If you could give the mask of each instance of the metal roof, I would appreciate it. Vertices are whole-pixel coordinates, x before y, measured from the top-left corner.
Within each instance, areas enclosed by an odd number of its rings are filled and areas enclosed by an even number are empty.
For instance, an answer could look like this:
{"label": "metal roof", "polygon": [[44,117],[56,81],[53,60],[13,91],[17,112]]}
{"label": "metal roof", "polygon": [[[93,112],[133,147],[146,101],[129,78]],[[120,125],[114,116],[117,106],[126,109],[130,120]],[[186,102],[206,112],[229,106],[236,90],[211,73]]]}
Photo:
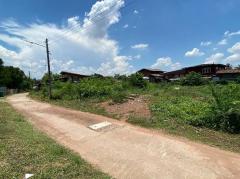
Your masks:
{"label": "metal roof", "polygon": [[240,69],[229,69],[225,70],[221,70],[216,72],[218,74],[240,74]]}
{"label": "metal roof", "polygon": [[154,69],[148,68],[144,68],[138,71],[140,71],[145,70],[155,72],[165,72],[159,69]]}

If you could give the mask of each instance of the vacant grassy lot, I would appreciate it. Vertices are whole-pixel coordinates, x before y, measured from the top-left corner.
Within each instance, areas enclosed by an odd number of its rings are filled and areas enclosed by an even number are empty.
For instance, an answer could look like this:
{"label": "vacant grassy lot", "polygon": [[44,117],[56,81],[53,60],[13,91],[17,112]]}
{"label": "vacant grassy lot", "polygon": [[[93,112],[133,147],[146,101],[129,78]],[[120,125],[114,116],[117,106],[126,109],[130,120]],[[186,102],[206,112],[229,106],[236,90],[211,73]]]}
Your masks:
{"label": "vacant grassy lot", "polygon": [[151,103],[149,107],[151,111],[152,115],[151,119],[130,117],[128,121],[133,124],[148,128],[159,129],[167,133],[174,135],[182,136],[192,140],[204,143],[209,145],[236,152],[240,153],[240,134],[230,134],[226,132],[209,129],[205,127],[197,126],[190,125],[188,122],[205,116],[205,113],[209,111],[209,106],[213,100],[209,86],[186,86],[170,85],[160,86],[157,90],[155,87],[148,91],[149,96]]}
{"label": "vacant grassy lot", "polygon": [[97,170],[87,163],[77,155],[59,145],[37,130],[32,127],[24,118],[12,109],[7,103],[0,99],[0,178],[23,178],[25,173],[33,173],[34,177],[31,178],[85,178],[111,178]]}
{"label": "vacant grassy lot", "polygon": [[115,78],[92,78],[86,79],[78,83],[64,83],[57,81],[53,86],[53,100],[47,99],[47,90],[43,87],[41,91],[37,92],[32,92],[31,96],[36,99],[46,101],[57,105],[80,110],[113,117],[118,114],[107,113],[105,109],[101,107],[100,103],[107,100],[112,105],[119,103],[123,103],[132,95],[145,97],[152,117],[145,118],[135,117],[139,115],[130,115],[128,122],[145,127],[159,129],[168,133],[185,137],[189,139],[202,142],[213,146],[217,146],[223,149],[240,152],[240,84],[235,82],[227,84],[204,83],[200,85],[188,85],[172,83],[168,83],[152,84],[145,81],[139,75],[134,75],[129,77]]}

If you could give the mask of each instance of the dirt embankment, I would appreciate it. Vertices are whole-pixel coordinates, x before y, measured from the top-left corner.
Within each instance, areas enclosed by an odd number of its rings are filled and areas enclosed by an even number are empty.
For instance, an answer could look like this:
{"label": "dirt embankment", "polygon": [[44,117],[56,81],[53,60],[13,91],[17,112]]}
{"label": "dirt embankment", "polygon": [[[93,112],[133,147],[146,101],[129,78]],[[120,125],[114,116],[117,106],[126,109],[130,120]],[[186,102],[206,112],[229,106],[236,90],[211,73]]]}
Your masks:
{"label": "dirt embankment", "polygon": [[116,103],[112,103],[111,101],[101,103],[100,106],[104,108],[108,113],[116,115],[116,117],[122,120],[126,120],[131,116],[133,116],[143,118],[149,118],[151,117],[151,113],[149,109],[149,102],[147,98],[143,96],[132,96],[134,97],[130,97],[126,102],[120,104]]}

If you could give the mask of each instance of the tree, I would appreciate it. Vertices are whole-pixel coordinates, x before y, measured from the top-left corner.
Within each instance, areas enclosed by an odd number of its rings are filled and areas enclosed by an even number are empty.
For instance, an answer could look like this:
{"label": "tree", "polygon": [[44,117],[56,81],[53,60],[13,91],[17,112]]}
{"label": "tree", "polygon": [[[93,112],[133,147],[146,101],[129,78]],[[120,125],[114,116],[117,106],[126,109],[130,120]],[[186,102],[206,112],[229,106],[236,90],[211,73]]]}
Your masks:
{"label": "tree", "polygon": [[195,85],[201,85],[205,82],[204,81],[201,75],[201,74],[194,72],[192,72],[188,74],[187,73],[186,77],[181,79],[181,84],[184,85],[194,86]]}
{"label": "tree", "polygon": [[29,88],[29,86],[27,82],[28,79],[27,78],[23,71],[18,68],[17,68],[10,66],[3,66],[3,61],[4,60],[0,59],[0,86],[4,86],[11,89],[24,89]]}
{"label": "tree", "polygon": [[232,69],[232,65],[229,63],[226,64],[227,69]]}
{"label": "tree", "polygon": [[[47,85],[49,82],[49,77],[48,73],[45,73],[42,78],[41,80],[43,84]],[[56,81],[60,79],[60,75],[58,74],[52,74],[51,72],[51,77],[52,81]]]}
{"label": "tree", "polygon": [[3,67],[3,61],[0,57],[0,67]]}
{"label": "tree", "polygon": [[135,73],[135,74],[130,75],[129,80],[131,85],[135,87],[141,88],[145,88],[147,86],[147,82],[144,80],[143,75],[139,73]]}

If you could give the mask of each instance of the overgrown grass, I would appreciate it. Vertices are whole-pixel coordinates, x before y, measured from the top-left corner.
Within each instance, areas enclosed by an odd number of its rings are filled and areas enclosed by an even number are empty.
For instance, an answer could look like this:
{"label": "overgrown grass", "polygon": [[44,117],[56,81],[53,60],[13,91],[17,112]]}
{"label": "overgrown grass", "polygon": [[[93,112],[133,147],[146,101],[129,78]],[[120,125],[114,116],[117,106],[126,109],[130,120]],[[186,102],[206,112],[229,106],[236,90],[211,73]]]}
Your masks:
{"label": "overgrown grass", "polygon": [[110,178],[110,177],[94,168],[89,164],[85,162],[82,158],[61,146],[56,143],[40,132],[32,127],[23,117],[16,112],[5,102],[1,100],[0,103],[0,178],[23,178],[25,173],[33,173],[34,177],[31,178],[85,178]]}
{"label": "overgrown grass", "polygon": [[102,99],[94,98],[76,99],[65,99],[51,100],[42,96],[35,92],[30,92],[29,95],[31,98],[36,100],[48,103],[59,106],[71,109],[78,110],[85,112],[87,112],[105,116],[115,118],[117,119],[117,115],[107,113],[105,109],[98,104],[104,101],[109,99],[107,98]]}
{"label": "overgrown grass", "polygon": [[211,94],[211,90],[208,85],[202,86],[189,86],[167,85],[163,85],[162,87],[158,86],[158,89],[155,85],[149,92],[150,100],[151,101],[150,108],[152,112],[152,117],[149,119],[131,117],[128,121],[133,124],[148,128],[159,129],[168,133],[176,135],[185,137],[192,140],[201,142],[224,149],[240,153],[240,134],[231,134],[220,131],[217,131],[206,128],[204,126],[200,127],[195,127],[189,124],[192,121],[201,119],[206,116],[211,107],[209,107],[214,100],[213,96]]}
{"label": "overgrown grass", "polygon": [[[158,84],[148,83],[142,83],[141,76],[135,75],[136,76],[131,76],[132,80],[124,78],[122,80],[109,78],[105,79],[93,79],[84,81],[79,84],[73,84],[81,87],[80,93],[76,93],[76,91],[66,90],[66,94],[93,94],[89,96],[83,96],[73,100],[65,99],[47,101],[54,104],[75,109],[113,117],[117,115],[107,113],[103,108],[99,107],[98,103],[103,101],[112,100],[116,102],[124,102],[127,96],[131,94],[143,95],[148,98],[150,110],[153,116],[149,119],[142,119],[131,117],[128,121],[134,124],[157,129],[162,129],[169,133],[186,137],[193,140],[199,141],[233,151],[240,152],[240,134],[232,135],[227,133],[239,133],[240,125],[240,84],[234,83],[224,84],[226,85],[214,84],[210,85],[207,80],[205,85],[192,86],[192,81],[190,86],[180,85],[182,83],[167,83],[167,82]],[[99,92],[93,93],[88,93],[93,89],[99,91],[104,90],[101,96]],[[36,93],[35,96],[41,96],[41,93]],[[101,86],[106,85],[107,90]]]}

